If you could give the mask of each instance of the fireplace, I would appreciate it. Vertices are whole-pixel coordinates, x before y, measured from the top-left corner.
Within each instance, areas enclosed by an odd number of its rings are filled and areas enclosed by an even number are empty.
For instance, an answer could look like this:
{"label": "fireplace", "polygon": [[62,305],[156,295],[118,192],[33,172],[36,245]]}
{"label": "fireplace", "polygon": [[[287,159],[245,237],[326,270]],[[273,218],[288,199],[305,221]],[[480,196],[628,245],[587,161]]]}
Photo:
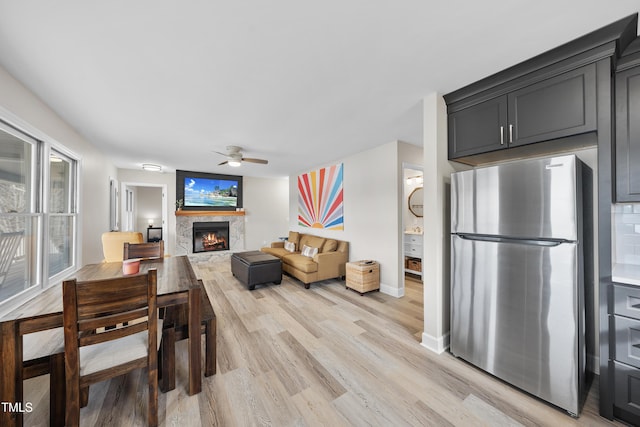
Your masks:
{"label": "fireplace", "polygon": [[217,222],[193,222],[193,253],[204,252],[229,250],[229,221],[221,221]]}

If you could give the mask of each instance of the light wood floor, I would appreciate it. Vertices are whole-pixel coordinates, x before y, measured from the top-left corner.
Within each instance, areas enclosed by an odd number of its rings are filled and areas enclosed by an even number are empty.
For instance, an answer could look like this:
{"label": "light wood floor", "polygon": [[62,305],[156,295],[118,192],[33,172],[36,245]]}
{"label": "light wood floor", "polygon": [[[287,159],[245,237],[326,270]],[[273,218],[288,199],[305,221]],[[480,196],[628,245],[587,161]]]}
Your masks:
{"label": "light wood floor", "polygon": [[[217,261],[194,261],[197,276],[203,279],[218,318],[218,366],[216,376],[203,379],[203,393],[189,397],[186,392],[187,382],[186,341],[178,342],[176,390],[159,396],[160,423],[169,426],[449,426],[512,426],[617,425],[597,416],[597,381],[593,386],[582,414],[577,420],[554,408],[509,386],[448,354],[436,355],[420,345],[423,322],[422,283],[407,281],[406,297],[398,299],[376,292],[362,296],[344,288],[344,282],[328,281],[312,285],[308,291],[298,282],[285,276],[282,285],[268,285],[250,292],[232,277],[227,257],[216,257]],[[145,373],[141,371],[91,387],[89,407],[82,409],[82,426],[146,426],[146,400]],[[25,417],[25,426],[48,425],[48,376],[25,381],[25,400],[32,403],[35,411]]]}

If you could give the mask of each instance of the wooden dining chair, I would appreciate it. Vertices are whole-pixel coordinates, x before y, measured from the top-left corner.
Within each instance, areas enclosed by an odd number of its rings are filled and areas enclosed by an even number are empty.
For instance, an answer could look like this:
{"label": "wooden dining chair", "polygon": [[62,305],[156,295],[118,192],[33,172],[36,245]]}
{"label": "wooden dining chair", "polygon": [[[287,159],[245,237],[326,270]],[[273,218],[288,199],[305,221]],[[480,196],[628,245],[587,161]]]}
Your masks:
{"label": "wooden dining chair", "polygon": [[[158,383],[157,360],[163,321],[157,317],[157,271],[152,269],[145,274],[102,280],[78,282],[74,279],[63,281],[63,315],[65,350],[66,396],[66,426],[79,426],[81,401],[87,399],[89,385],[128,373],[135,369],[146,368],[148,375],[148,426],[158,426]],[[126,322],[128,325],[104,331],[105,327]]]}
{"label": "wooden dining chair", "polygon": [[124,249],[123,258],[124,260],[138,258],[145,260],[148,259],[158,259],[162,260],[164,257],[164,241],[161,240],[157,242],[139,243],[124,243]]}
{"label": "wooden dining chair", "polygon": [[[184,304],[167,307],[164,317],[163,330],[163,342],[167,343],[162,352],[162,357],[160,361],[162,366],[162,380],[160,383],[160,389],[165,392],[175,389],[175,350],[171,352],[175,347],[175,342],[189,338],[188,319],[188,307]],[[211,376],[216,373],[217,333],[217,319],[209,298],[204,287],[202,280],[198,278],[198,283],[201,288],[201,319],[200,332],[205,341],[205,369],[204,373],[205,377]]]}

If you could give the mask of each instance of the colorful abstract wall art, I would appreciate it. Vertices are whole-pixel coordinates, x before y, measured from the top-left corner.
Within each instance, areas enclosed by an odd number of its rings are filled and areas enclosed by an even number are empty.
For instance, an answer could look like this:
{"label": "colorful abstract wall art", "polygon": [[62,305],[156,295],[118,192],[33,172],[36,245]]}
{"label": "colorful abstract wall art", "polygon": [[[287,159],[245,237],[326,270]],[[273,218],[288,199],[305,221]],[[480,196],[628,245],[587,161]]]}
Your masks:
{"label": "colorful abstract wall art", "polygon": [[298,225],[305,227],[336,230],[344,230],[343,191],[343,164],[340,164],[317,170],[298,176]]}

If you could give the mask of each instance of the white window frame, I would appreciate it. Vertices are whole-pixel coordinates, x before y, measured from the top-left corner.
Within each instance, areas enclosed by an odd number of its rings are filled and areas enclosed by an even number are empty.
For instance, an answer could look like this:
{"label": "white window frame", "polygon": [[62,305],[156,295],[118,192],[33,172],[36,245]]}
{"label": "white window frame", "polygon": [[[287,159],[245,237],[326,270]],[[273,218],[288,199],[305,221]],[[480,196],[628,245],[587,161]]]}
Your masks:
{"label": "white window frame", "polygon": [[[26,142],[34,145],[34,156],[37,160],[33,164],[30,172],[32,185],[31,204],[31,211],[24,214],[38,217],[37,247],[35,260],[36,264],[35,275],[31,286],[4,301],[0,301],[0,317],[47,289],[58,284],[76,270],[81,261],[80,249],[82,220],[79,199],[81,193],[80,180],[82,169],[82,158],[77,154],[43,132],[26,122],[0,106],[0,129]],[[49,277],[48,265],[49,219],[49,156],[53,149],[73,162],[74,166],[70,183],[73,189],[70,199],[73,216],[74,214],[71,259],[70,266],[53,276]]]}

